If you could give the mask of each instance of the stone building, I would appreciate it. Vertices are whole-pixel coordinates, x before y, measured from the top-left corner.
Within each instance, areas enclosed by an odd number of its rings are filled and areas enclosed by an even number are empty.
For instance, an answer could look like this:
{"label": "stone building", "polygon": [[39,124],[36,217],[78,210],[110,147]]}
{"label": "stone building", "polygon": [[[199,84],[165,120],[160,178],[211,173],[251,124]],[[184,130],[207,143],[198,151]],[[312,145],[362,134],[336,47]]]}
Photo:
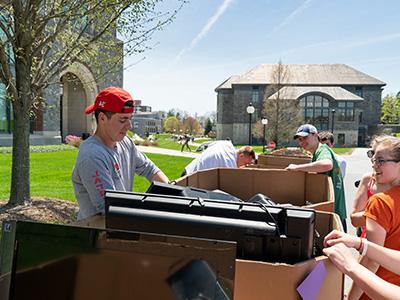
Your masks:
{"label": "stone building", "polygon": [[[112,86],[118,86],[122,87],[123,81],[123,43],[117,39],[115,32],[113,35],[118,46],[110,52],[99,46],[98,61],[102,61],[101,68],[93,65],[77,61],[73,63],[63,70],[59,72],[56,79],[43,91],[44,105],[34,111],[34,115],[31,119],[30,130],[31,128],[30,145],[57,144],[64,140],[67,135],[71,134],[79,136],[83,133],[93,133],[95,126],[94,116],[85,114],[84,109],[93,102],[98,92],[107,87]],[[12,109],[10,102],[6,100],[5,86],[0,83],[0,146],[12,146],[12,129],[14,125]],[[121,59],[116,59],[109,63],[107,57],[120,57]]]}
{"label": "stone building", "polygon": [[[386,83],[343,64],[326,64],[304,65],[295,64],[283,65],[287,70],[287,76],[280,81],[279,96],[277,90],[273,91],[267,87],[277,84],[274,73],[278,65],[270,64],[262,64],[242,75],[235,75],[230,77],[216,88],[217,96],[217,139],[229,138],[236,144],[248,144],[250,122],[246,108],[251,102],[255,109],[252,120],[252,127],[263,118],[264,110],[264,101],[277,98],[281,101],[296,100],[302,119],[301,123],[305,122],[314,124],[319,130],[333,130],[337,144],[344,146],[364,146],[368,140],[371,133],[370,129],[380,123],[382,90]],[[292,124],[293,132],[299,124]]]}

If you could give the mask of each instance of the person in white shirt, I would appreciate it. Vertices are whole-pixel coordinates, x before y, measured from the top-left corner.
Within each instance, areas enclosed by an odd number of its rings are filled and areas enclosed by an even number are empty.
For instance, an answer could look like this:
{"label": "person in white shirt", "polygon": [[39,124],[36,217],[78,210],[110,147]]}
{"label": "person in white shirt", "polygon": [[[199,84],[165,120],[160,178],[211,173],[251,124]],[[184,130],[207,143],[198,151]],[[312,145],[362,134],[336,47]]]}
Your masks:
{"label": "person in white shirt", "polygon": [[[323,144],[325,144],[329,146],[327,147],[333,148],[334,144],[334,136],[331,132],[327,131],[323,131],[319,133],[320,142]],[[337,155],[335,155],[341,170],[342,176],[342,178],[344,178],[346,173],[346,166],[347,164],[345,160],[342,156],[335,154]]]}
{"label": "person in white shirt", "polygon": [[249,164],[255,160],[255,152],[251,146],[244,146],[237,150],[230,141],[216,141],[208,146],[208,147],[200,156],[195,159],[188,165],[185,168],[181,175],[184,176],[193,173],[197,171],[206,169],[222,167],[229,168],[238,168]]}

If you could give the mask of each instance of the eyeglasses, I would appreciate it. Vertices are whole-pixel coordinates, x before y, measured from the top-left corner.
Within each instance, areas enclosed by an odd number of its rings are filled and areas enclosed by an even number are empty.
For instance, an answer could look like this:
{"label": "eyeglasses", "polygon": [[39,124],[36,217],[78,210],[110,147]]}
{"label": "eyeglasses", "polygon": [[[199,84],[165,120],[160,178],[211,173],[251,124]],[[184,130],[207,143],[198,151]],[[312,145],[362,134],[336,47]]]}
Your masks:
{"label": "eyeglasses", "polygon": [[372,164],[375,164],[381,167],[382,166],[386,163],[389,162],[397,162],[395,163],[399,162],[399,160],[389,159],[378,159],[372,158],[371,161]]}

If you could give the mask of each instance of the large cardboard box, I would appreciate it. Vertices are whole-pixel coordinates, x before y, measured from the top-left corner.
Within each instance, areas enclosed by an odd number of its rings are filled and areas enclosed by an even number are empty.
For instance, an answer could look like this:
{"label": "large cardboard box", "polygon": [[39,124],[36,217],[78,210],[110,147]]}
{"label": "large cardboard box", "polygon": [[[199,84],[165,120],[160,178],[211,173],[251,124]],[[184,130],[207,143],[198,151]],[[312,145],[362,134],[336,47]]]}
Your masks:
{"label": "large cardboard box", "polygon": [[[215,286],[217,282],[225,294],[232,298],[233,292],[236,250],[236,242],[210,240],[131,232],[110,231],[72,226],[26,222],[4,222],[3,227],[0,256],[0,300],[48,299],[69,300],[85,300],[90,299],[105,300],[140,299],[177,299],[175,287],[184,279],[191,278],[192,284],[183,284],[192,289],[198,288],[211,294],[215,291]],[[202,286],[196,286],[195,279],[202,277],[199,284],[209,283]],[[199,274],[204,276],[192,276]]]}
{"label": "large cardboard box", "polygon": [[[323,281],[316,299],[321,300],[337,300],[342,299],[344,286],[344,276],[330,261],[327,257],[322,255],[309,260],[292,265],[279,263],[271,263],[254,261],[236,260],[236,266],[234,296],[234,300],[259,300],[276,299],[295,300],[302,299],[296,289],[299,285],[316,266],[319,262],[323,264],[326,272],[326,275]],[[317,212],[316,225],[316,230],[320,236],[316,238],[316,249],[320,251],[323,247],[323,239],[332,229],[342,229],[341,222],[336,214],[324,212]]]}
{"label": "large cardboard box", "polygon": [[281,156],[283,155],[261,154],[258,157],[258,164],[262,167],[272,169],[284,169],[290,164],[302,164],[311,162],[311,158],[307,157]]}
{"label": "large cardboard box", "polygon": [[239,169],[218,168],[200,171],[180,178],[175,183],[182,186],[189,186],[212,190],[218,189],[231,194],[245,201],[249,199],[259,192],[271,198],[274,202],[282,204],[287,203],[297,206],[302,206],[312,208],[318,210],[332,212],[333,208],[334,194],[332,182],[330,177],[320,174],[271,169],[257,169],[245,168]]}

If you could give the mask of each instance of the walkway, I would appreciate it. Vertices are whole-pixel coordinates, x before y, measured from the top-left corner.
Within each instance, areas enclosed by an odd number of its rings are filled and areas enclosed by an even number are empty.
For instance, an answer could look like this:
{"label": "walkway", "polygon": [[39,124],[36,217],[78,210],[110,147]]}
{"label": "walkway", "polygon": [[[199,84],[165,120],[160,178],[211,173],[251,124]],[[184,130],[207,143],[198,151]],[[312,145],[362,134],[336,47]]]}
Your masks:
{"label": "walkway", "polygon": [[138,150],[145,153],[151,153],[168,155],[175,156],[180,156],[185,157],[196,158],[201,153],[193,152],[188,152],[186,151],[182,152],[178,150],[174,150],[157,147],[145,146],[137,146]]}

